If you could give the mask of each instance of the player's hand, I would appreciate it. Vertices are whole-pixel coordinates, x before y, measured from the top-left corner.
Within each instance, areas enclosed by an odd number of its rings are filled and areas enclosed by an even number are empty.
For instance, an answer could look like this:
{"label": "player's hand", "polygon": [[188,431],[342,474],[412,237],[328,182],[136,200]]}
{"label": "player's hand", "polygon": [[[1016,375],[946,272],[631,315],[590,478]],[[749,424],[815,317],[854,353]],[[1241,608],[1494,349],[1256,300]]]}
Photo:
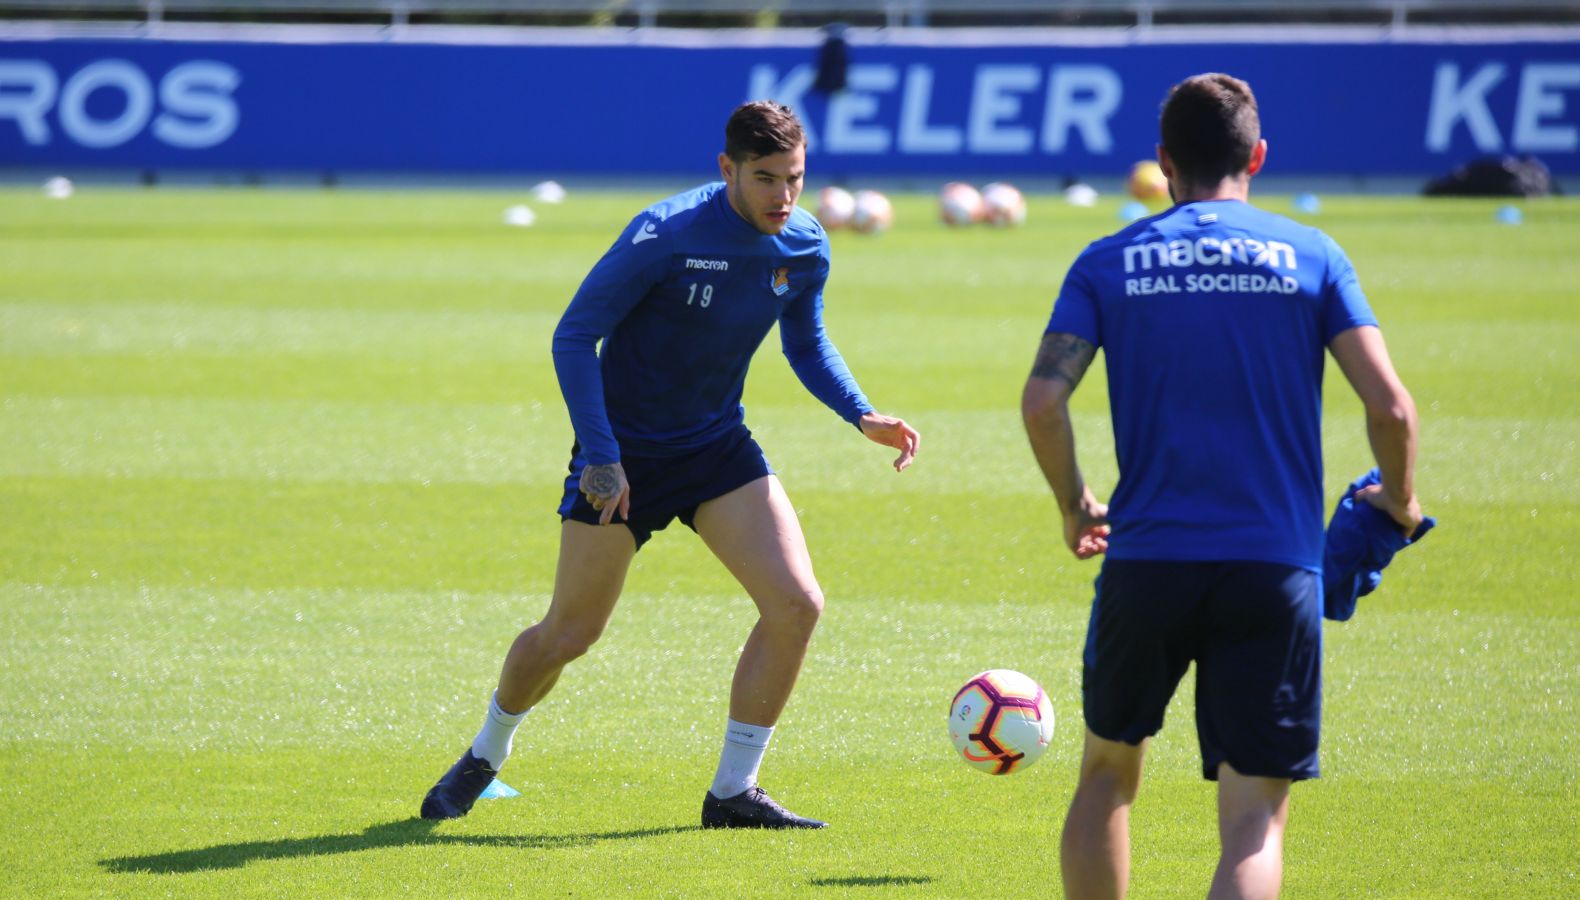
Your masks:
{"label": "player's hand", "polygon": [[1065,511],[1063,516],[1064,538],[1067,545],[1077,558],[1084,560],[1105,553],[1108,547],[1108,539],[1111,529],[1107,519],[1108,509],[1106,505],[1098,502],[1088,487],[1074,509]]}
{"label": "player's hand", "polygon": [[900,449],[900,455],[893,464],[896,471],[902,471],[910,465],[919,451],[920,438],[918,432],[901,419],[884,415],[874,412],[870,412],[863,415],[859,421],[860,430],[869,439],[882,445]]}
{"label": "player's hand", "polygon": [[1366,502],[1390,516],[1408,538],[1412,536],[1425,518],[1416,497],[1412,495],[1407,502],[1401,502],[1388,496],[1382,484],[1367,485],[1355,492],[1355,497]]}
{"label": "player's hand", "polygon": [[629,520],[630,488],[621,464],[617,462],[613,464],[584,466],[578,488],[594,509],[601,511],[599,525],[608,525],[612,520],[617,510],[623,520]]}

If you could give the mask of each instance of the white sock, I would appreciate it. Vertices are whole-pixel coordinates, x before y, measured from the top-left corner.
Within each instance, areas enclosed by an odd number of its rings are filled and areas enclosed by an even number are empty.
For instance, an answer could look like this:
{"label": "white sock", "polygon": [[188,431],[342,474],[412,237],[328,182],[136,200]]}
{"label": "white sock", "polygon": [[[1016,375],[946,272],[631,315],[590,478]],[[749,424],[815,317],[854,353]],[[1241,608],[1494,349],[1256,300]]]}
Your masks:
{"label": "white sock", "polygon": [[482,728],[474,739],[471,750],[472,754],[485,762],[496,771],[501,769],[510,753],[515,731],[530,709],[514,714],[504,712],[499,706],[496,697],[491,699],[490,708]]}
{"label": "white sock", "polygon": [[727,799],[742,793],[755,785],[757,773],[773,732],[774,727],[748,724],[729,719],[718,769],[710,791],[718,799]]}

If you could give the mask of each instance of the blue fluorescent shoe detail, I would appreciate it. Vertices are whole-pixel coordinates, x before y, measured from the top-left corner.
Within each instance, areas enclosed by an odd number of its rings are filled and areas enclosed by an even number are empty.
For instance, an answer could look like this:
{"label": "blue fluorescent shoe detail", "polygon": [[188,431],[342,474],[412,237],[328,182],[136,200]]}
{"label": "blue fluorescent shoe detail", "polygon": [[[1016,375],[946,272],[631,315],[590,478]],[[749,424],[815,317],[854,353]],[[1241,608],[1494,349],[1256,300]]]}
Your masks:
{"label": "blue fluorescent shoe detail", "polygon": [[469,748],[463,755],[429,791],[422,802],[420,814],[423,819],[438,820],[458,818],[467,815],[474,803],[495,780],[497,772],[484,761],[474,756]]}

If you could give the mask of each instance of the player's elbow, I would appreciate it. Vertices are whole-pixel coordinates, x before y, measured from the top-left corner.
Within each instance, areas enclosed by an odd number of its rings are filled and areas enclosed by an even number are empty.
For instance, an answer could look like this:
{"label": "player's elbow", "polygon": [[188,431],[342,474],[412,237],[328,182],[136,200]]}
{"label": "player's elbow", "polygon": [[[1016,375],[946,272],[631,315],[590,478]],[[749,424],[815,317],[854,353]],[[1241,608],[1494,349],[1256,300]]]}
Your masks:
{"label": "player's elbow", "polygon": [[786,341],[782,347],[782,353],[794,372],[800,372],[807,366],[815,362],[817,354],[814,350],[804,345]]}
{"label": "player's elbow", "polygon": [[1035,428],[1039,429],[1068,420],[1068,391],[1063,389],[1063,382],[1055,379],[1034,378],[1027,380],[1021,399],[1021,411],[1024,424],[1030,429]]}
{"label": "player's elbow", "polygon": [[573,342],[571,331],[568,327],[566,321],[562,319],[556,326],[551,335],[551,351],[555,353],[565,352],[569,349]]}
{"label": "player's elbow", "polygon": [[595,349],[598,336],[566,320],[562,319],[555,329],[551,339],[551,352],[555,354],[580,353]]}
{"label": "player's elbow", "polygon": [[1414,430],[1417,418],[1416,408],[1411,396],[1403,386],[1399,385],[1384,395],[1371,400],[1365,404],[1368,422],[1374,427],[1379,427],[1390,430]]}

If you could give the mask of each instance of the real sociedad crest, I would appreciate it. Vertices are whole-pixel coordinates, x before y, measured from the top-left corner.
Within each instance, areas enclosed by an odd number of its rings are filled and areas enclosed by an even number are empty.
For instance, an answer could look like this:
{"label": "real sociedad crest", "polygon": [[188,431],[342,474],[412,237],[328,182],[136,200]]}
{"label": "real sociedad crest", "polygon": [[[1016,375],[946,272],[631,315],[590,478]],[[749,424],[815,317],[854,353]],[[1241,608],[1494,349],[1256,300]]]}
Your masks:
{"label": "real sociedad crest", "polygon": [[788,279],[789,267],[781,267],[772,270],[771,285],[773,291],[776,296],[782,296],[790,290],[789,277]]}

